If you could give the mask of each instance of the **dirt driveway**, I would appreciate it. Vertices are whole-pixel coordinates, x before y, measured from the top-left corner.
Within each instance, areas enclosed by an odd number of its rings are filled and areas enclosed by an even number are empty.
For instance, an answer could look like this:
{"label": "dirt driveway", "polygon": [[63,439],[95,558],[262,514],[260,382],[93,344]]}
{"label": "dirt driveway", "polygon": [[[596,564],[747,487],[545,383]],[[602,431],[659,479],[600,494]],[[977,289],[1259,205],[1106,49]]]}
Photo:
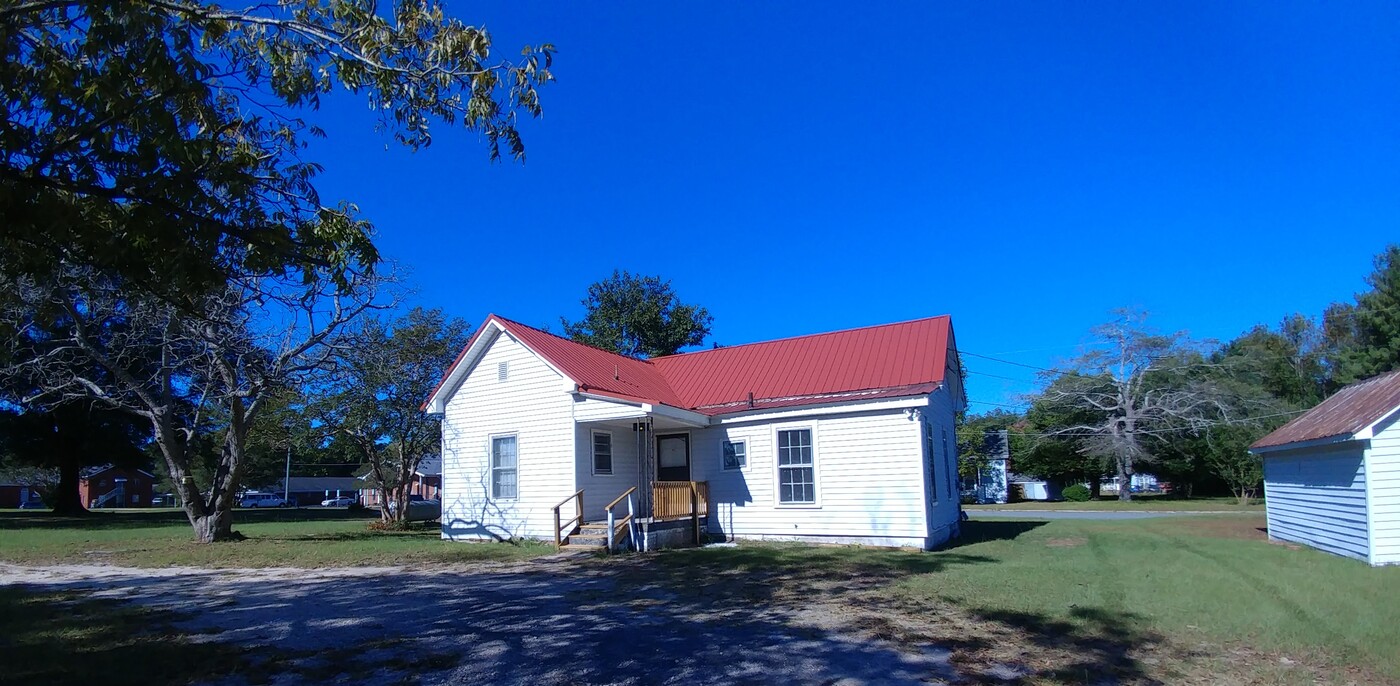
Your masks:
{"label": "dirt driveway", "polygon": [[[0,584],[20,584],[38,591],[73,591],[189,613],[179,626],[202,639],[266,647],[279,663],[272,683],[326,682],[531,684],[776,683],[801,684],[935,684],[961,680],[947,650],[928,645],[897,644],[862,634],[845,619],[816,605],[800,610],[721,604],[722,610],[656,586],[626,581],[627,575],[593,573],[590,565],[549,558],[526,564],[412,571],[392,569],[292,570],[239,570],[137,569],[95,566],[25,567],[0,565]],[[1017,669],[993,664],[990,668],[1014,679]]]}

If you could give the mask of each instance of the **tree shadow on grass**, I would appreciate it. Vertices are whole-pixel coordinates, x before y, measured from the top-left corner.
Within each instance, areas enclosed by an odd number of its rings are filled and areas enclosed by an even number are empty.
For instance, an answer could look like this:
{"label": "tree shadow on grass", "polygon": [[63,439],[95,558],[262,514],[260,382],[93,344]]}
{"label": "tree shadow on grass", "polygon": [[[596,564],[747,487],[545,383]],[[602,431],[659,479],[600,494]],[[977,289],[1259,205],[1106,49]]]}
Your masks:
{"label": "tree shadow on grass", "polygon": [[[110,530],[175,526],[188,526],[188,519],[182,510],[157,509],[147,510],[132,509],[128,510],[96,511],[85,516],[66,516],[40,511],[12,511],[0,512],[0,530],[40,529],[45,530]],[[234,514],[234,526],[258,523],[286,523],[347,520],[363,520],[368,522],[378,517],[376,512],[326,508],[322,509],[235,509]]]}
{"label": "tree shadow on grass", "polygon": [[173,624],[188,617],[182,613],[134,606],[112,600],[94,600],[63,592],[30,592],[14,587],[0,587],[0,682],[54,685],[114,685],[139,684],[145,686],[204,682],[237,674],[256,684],[267,679],[259,665],[268,666],[274,658],[272,651],[255,654],[251,648],[227,643],[191,640],[190,634],[173,629]]}

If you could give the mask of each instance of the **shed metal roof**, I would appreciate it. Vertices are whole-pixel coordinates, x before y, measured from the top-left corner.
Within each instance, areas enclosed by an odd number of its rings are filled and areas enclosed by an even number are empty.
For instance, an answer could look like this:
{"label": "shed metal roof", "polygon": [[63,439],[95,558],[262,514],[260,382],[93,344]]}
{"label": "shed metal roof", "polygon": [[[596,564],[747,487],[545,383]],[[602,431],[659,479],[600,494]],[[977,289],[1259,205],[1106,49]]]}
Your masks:
{"label": "shed metal roof", "polygon": [[1400,408],[1400,369],[1346,386],[1304,414],[1294,419],[1251,445],[1252,450],[1327,439],[1351,437],[1383,419]]}

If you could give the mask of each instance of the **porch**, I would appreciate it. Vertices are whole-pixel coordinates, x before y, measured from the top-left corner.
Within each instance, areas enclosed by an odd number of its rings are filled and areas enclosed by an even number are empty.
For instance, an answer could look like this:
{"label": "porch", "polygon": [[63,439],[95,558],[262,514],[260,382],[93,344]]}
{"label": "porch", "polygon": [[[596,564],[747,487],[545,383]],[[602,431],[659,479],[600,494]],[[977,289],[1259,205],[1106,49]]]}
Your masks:
{"label": "porch", "polygon": [[[664,537],[670,545],[701,542],[710,510],[709,484],[692,469],[692,441],[704,425],[702,417],[658,415],[650,407],[609,403],[600,409],[594,401],[585,401],[575,408],[587,419],[575,419],[575,492],[553,507],[555,545],[597,546],[613,550],[628,546],[646,550],[657,538],[653,532],[668,531]],[[610,416],[591,417],[602,409]]]}

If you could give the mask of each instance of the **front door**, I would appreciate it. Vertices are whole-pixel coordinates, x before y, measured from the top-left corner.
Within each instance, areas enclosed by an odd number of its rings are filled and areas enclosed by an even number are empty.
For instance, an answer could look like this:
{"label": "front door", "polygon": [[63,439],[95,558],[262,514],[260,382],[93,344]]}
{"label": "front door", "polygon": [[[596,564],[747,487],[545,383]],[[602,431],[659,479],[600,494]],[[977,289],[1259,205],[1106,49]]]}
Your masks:
{"label": "front door", "polygon": [[674,434],[672,435],[661,435],[657,437],[658,472],[656,477],[660,481],[690,481],[689,434]]}

